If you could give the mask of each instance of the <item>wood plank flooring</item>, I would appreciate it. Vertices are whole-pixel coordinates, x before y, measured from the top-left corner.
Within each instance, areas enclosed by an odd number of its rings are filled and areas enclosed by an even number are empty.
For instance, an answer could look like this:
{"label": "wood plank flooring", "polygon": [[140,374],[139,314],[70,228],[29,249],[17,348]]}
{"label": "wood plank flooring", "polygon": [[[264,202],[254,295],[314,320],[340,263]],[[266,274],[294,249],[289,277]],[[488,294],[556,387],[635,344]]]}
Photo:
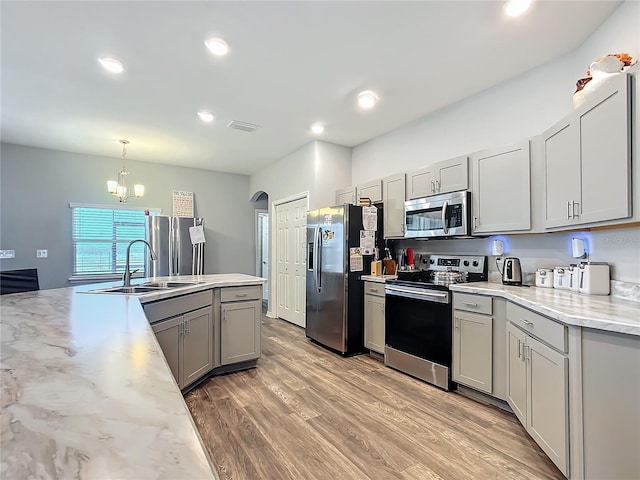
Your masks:
{"label": "wood plank flooring", "polygon": [[522,428],[513,415],[454,393],[449,393],[384,366],[382,362],[367,355],[344,358],[309,341],[300,328],[282,320],[263,317],[262,356],[255,369],[212,378],[186,395],[185,400],[222,480],[339,479],[564,479],[562,475]]}

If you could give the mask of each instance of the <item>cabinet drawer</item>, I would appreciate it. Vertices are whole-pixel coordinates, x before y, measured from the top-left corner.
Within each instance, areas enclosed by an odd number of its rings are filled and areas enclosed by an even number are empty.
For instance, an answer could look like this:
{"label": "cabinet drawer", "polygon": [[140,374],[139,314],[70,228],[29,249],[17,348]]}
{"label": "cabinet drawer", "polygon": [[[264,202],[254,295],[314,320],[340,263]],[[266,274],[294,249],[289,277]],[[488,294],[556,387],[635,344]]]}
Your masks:
{"label": "cabinet drawer", "polygon": [[257,300],[261,298],[261,286],[239,286],[237,287],[225,287],[221,289],[221,302],[227,302],[249,300]]}
{"label": "cabinet drawer", "polygon": [[369,281],[365,281],[365,295],[385,296],[385,290],[384,283],[373,282]]}
{"label": "cabinet drawer", "polygon": [[532,334],[544,342],[557,349],[563,352],[568,352],[568,336],[567,327],[555,321],[531,311],[508,301],[506,309],[507,319],[515,325],[524,330]]}
{"label": "cabinet drawer", "polygon": [[492,297],[488,296],[483,296],[471,294],[458,293],[454,293],[454,309],[461,310],[490,315],[492,314]]}
{"label": "cabinet drawer", "polygon": [[201,292],[185,295],[150,303],[144,304],[143,307],[145,314],[149,322],[152,323],[168,318],[212,305],[213,301],[213,290],[207,290]]}

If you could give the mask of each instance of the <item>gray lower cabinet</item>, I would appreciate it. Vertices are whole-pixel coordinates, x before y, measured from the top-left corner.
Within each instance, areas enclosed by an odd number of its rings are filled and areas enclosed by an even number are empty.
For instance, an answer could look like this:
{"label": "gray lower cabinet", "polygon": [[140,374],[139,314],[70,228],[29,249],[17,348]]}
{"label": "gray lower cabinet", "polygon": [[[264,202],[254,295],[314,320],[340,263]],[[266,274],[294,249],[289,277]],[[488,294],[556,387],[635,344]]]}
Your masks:
{"label": "gray lower cabinet", "polygon": [[189,385],[210,371],[213,367],[213,312],[211,307],[206,307],[198,310],[157,322],[152,324],[152,328],[177,383],[181,389]]}
{"label": "gray lower cabinet", "polygon": [[516,415],[527,431],[565,476],[569,477],[569,366],[566,347],[566,327],[538,314],[512,304],[507,304],[507,311],[507,400]]}
{"label": "gray lower cabinet", "polygon": [[221,292],[221,365],[226,365],[258,359],[261,354],[261,314],[262,304],[260,299],[261,291],[261,286],[251,286],[249,287],[231,287],[223,288]]}
{"label": "gray lower cabinet", "polygon": [[502,401],[506,400],[506,368],[504,358],[506,327],[506,300],[489,296],[455,292],[453,298],[453,316],[452,377],[455,382],[490,395]]}
{"label": "gray lower cabinet", "polygon": [[365,347],[380,354],[384,354],[385,336],[385,292],[383,283],[371,282],[365,282],[364,313],[364,343]]}
{"label": "gray lower cabinet", "polygon": [[214,327],[213,290],[209,290],[196,293],[144,304],[143,308],[178,386],[183,389],[202,377],[212,370],[214,366]]}
{"label": "gray lower cabinet", "polygon": [[482,315],[455,310],[454,315],[453,346],[453,380],[481,391],[491,394],[493,382],[492,373],[493,348],[492,344],[493,332],[493,318],[489,315]]}

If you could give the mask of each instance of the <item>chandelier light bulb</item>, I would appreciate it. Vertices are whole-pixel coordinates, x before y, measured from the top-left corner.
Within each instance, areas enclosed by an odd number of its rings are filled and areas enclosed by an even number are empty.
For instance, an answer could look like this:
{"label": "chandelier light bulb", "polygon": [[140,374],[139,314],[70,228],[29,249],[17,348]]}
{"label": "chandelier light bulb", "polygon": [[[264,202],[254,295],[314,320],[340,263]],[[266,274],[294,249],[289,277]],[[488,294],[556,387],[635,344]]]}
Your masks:
{"label": "chandelier light bulb", "polygon": [[214,120],[214,116],[213,113],[206,111],[200,111],[199,110],[198,115],[203,122],[208,123]]}
{"label": "chandelier light bulb", "polygon": [[531,4],[531,0],[508,0],[504,5],[503,10],[504,14],[509,17],[517,17],[522,15],[530,8]]}
{"label": "chandelier light bulb", "polygon": [[204,43],[211,53],[217,56],[224,56],[229,52],[230,48],[228,43],[224,39],[215,37],[213,38],[207,39]]}
{"label": "chandelier light bulb", "polygon": [[366,109],[370,109],[374,107],[378,100],[378,98],[374,92],[369,90],[358,93],[358,103],[361,108]]}
{"label": "chandelier light bulb", "polygon": [[118,74],[123,72],[124,68],[122,63],[116,59],[106,57],[98,58],[98,62],[102,65],[102,67],[106,70],[111,73]]}

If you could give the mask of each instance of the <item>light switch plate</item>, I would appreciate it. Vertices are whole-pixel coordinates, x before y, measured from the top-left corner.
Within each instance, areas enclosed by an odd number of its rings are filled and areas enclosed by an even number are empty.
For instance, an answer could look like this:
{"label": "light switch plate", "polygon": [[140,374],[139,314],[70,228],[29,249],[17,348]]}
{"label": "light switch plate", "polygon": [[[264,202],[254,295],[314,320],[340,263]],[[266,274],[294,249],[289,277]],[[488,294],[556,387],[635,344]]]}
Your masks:
{"label": "light switch plate", "polygon": [[15,250],[0,250],[0,258],[5,259],[11,258],[15,258]]}
{"label": "light switch plate", "polygon": [[44,249],[39,249],[37,250],[36,251],[36,258],[47,258],[48,256],[48,250]]}

